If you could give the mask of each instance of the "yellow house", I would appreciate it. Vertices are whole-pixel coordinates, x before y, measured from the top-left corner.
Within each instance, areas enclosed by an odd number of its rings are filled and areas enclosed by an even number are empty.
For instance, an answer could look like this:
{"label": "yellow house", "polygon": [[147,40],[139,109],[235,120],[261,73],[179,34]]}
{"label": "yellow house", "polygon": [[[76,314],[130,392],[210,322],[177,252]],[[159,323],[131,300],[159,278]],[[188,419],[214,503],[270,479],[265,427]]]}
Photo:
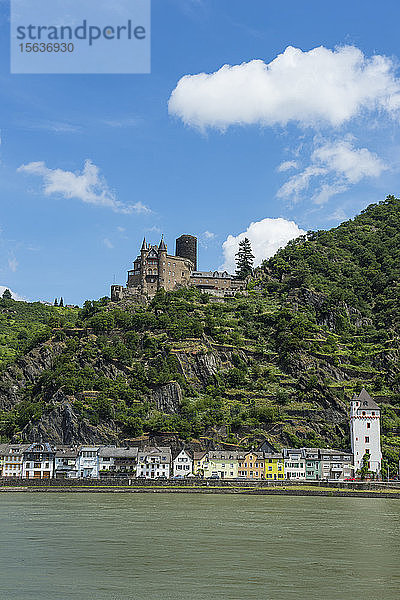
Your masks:
{"label": "yellow house", "polygon": [[204,464],[203,464],[207,456],[207,452],[206,451],[203,451],[199,452],[194,452],[193,465],[193,474],[197,476],[202,477],[204,476]]}
{"label": "yellow house", "polygon": [[265,453],[265,479],[270,480],[284,480],[284,463],[282,455],[277,453],[273,454]]}
{"label": "yellow house", "polygon": [[208,478],[233,479],[238,478],[238,453],[235,451],[208,451],[210,452],[194,453],[194,474]]}

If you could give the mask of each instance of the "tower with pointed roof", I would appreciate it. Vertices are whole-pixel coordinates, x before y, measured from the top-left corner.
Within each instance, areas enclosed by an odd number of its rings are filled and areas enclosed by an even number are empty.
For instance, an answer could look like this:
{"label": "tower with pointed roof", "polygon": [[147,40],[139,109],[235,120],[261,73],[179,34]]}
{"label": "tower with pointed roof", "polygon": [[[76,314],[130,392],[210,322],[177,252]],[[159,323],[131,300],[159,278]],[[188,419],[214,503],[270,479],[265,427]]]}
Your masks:
{"label": "tower with pointed roof", "polygon": [[369,471],[378,475],[381,471],[382,456],[380,438],[380,408],[364,388],[359,395],[355,395],[351,401],[350,406],[350,422],[351,446],[354,457],[354,464],[356,472],[360,470],[363,464],[364,455],[369,454]]}

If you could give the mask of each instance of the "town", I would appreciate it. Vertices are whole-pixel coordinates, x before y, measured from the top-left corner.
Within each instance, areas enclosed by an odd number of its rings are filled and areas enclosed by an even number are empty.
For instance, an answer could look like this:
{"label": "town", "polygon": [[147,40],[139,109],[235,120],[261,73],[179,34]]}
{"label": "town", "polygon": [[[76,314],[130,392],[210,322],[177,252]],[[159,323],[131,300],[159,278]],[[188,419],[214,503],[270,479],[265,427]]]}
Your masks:
{"label": "town", "polygon": [[95,445],[63,446],[41,441],[23,444],[0,444],[0,476],[4,478],[35,479],[97,479],[115,477],[124,477],[155,480],[178,479],[189,477],[230,480],[305,481],[331,480],[342,481],[359,477],[380,478],[382,458],[380,440],[380,408],[364,389],[351,400],[349,417],[351,444],[351,451],[320,448],[284,448],[278,452],[266,440],[259,448],[246,451],[232,450],[213,450],[193,452],[183,447],[174,451],[169,447],[118,447],[114,445]]}

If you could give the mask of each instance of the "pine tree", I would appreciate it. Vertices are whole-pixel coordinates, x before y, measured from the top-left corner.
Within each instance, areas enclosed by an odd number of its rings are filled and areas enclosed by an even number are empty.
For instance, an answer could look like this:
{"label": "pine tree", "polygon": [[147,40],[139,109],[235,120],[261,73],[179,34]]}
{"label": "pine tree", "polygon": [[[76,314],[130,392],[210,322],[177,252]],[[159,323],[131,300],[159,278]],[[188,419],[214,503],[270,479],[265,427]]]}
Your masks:
{"label": "pine tree", "polygon": [[12,295],[9,289],[5,289],[2,295],[2,297],[4,300],[8,300],[12,299]]}
{"label": "pine tree", "polygon": [[54,306],[57,307],[58,305],[58,300],[56,297],[54,301]]}
{"label": "pine tree", "polygon": [[252,273],[254,257],[249,239],[245,238],[239,242],[239,250],[236,254],[236,274],[239,278],[243,279]]}
{"label": "pine tree", "polygon": [[62,307],[64,306],[63,298],[61,297],[60,299],[59,306]]}

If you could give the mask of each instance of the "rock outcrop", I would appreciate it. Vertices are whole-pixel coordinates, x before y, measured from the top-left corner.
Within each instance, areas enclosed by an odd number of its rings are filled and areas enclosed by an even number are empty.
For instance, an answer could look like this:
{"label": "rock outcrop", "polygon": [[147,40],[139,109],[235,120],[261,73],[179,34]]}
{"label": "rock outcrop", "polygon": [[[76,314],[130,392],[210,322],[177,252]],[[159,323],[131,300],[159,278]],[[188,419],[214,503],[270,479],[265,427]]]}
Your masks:
{"label": "rock outcrop", "polygon": [[73,404],[73,399],[64,395],[62,391],[58,391],[55,395],[52,400],[54,408],[40,418],[39,422],[29,423],[25,426],[20,435],[23,441],[41,441],[46,440],[53,444],[64,444],[68,445],[81,444],[112,443],[117,443],[120,433],[112,422],[96,426],[89,423],[87,419],[83,419],[74,411]]}
{"label": "rock outcrop", "polygon": [[173,381],[153,389],[150,396],[150,401],[154,402],[158,410],[167,414],[172,414],[178,412],[182,402],[182,391],[179,383]]}

